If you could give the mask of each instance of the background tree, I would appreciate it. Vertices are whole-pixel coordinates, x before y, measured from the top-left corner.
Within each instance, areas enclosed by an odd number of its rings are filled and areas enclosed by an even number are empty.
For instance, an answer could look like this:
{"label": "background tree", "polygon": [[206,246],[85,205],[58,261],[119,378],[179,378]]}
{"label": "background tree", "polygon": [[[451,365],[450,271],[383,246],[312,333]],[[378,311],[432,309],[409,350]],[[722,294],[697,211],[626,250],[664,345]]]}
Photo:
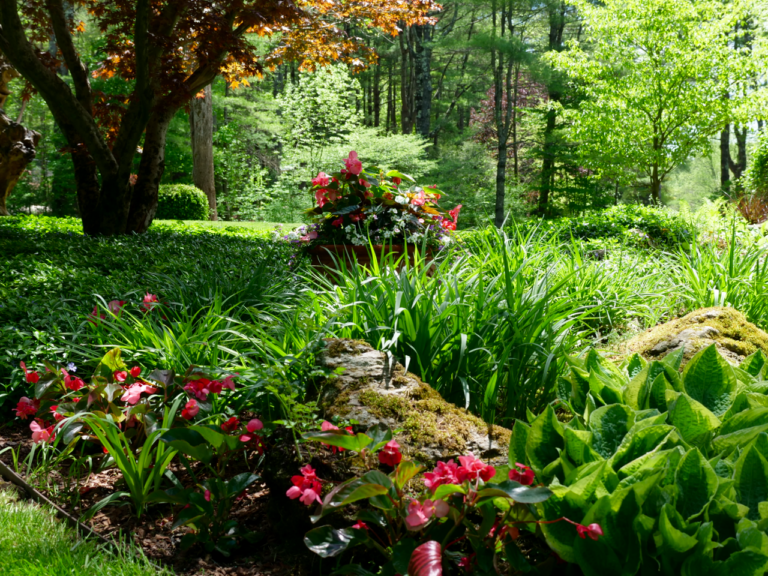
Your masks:
{"label": "background tree", "polygon": [[[145,231],[150,224],[157,206],[157,190],[164,170],[165,136],[174,113],[220,74],[231,80],[260,74],[264,63],[271,65],[289,58],[310,67],[340,59],[363,68],[366,54],[358,40],[343,33],[338,24],[362,22],[391,34],[397,33],[397,23],[427,23],[426,12],[437,7],[431,0],[404,3],[382,0],[339,4],[322,2],[282,3],[244,2],[240,0],[217,2],[198,0],[171,1],[145,0],[86,3],[104,35],[104,59],[94,74],[107,77],[117,75],[131,82],[133,90],[117,101],[101,102],[91,88],[89,71],[75,45],[73,34],[80,26],[66,11],[62,0],[23,3],[7,0],[0,5],[0,50],[48,104],[70,147],[77,184],[78,201],[85,233],[106,235]],[[58,51],[71,76],[74,90],[53,71],[59,63],[39,47],[49,36],[53,29]],[[283,31],[277,48],[261,59],[248,34],[272,35],[276,29]],[[133,160],[143,136],[143,149],[135,184],[130,183]]]}
{"label": "background tree", "polygon": [[193,161],[193,184],[207,195],[209,205],[209,220],[217,220],[217,204],[214,174],[213,127],[213,99],[211,86],[207,85],[203,91],[191,100],[189,117],[190,125],[190,133]]}
{"label": "background tree", "polygon": [[599,6],[583,0],[569,0],[580,12],[584,20],[586,52],[578,42],[572,42],[567,51],[549,53],[550,61],[570,78],[587,97],[572,115],[575,135],[585,153],[585,161],[597,172],[604,166],[622,165],[628,175],[635,166],[648,178],[651,197],[654,202],[660,202],[661,184],[672,170],[693,155],[711,151],[711,139],[728,120],[736,98],[726,99],[721,96],[758,73],[757,60],[748,53],[732,50],[729,44],[735,24],[744,16],[738,7],[717,2],[681,0],[607,0]]}

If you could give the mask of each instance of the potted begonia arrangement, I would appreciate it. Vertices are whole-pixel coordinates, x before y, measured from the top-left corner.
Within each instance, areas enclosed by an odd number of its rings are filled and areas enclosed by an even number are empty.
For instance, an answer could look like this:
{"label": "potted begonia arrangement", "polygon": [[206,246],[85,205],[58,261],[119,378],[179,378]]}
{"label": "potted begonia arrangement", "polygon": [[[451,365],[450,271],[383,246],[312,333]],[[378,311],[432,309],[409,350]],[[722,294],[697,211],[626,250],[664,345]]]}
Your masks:
{"label": "potted begonia arrangement", "polygon": [[401,254],[407,251],[411,256],[415,248],[425,246],[429,252],[438,250],[452,242],[461,205],[447,211],[441,209],[437,203],[444,194],[435,186],[421,187],[412,177],[395,170],[385,172],[377,168],[364,168],[356,152],[352,150],[344,161],[344,167],[339,172],[328,174],[321,172],[312,180],[312,191],[316,205],[307,212],[313,223],[299,228],[285,236],[286,240],[306,243],[315,262],[325,264],[333,261],[333,255],[354,253],[358,262],[367,263],[370,245],[377,254],[390,253]]}

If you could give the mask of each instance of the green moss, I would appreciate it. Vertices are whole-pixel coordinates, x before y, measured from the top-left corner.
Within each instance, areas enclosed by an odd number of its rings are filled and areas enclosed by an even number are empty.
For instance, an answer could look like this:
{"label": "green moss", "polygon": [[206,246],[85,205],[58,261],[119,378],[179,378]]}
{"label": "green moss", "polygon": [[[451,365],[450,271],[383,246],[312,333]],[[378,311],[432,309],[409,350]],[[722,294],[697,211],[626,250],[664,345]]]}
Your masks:
{"label": "green moss", "polygon": [[326,353],[330,358],[334,358],[344,354],[350,353],[354,355],[361,355],[360,346],[370,349],[370,345],[366,342],[361,340],[355,340],[329,339],[326,349]]}
{"label": "green moss", "polygon": [[[705,338],[692,338],[684,353],[683,365],[700,350],[715,341],[719,346],[744,358],[760,349],[768,355],[768,334],[747,321],[743,314],[732,308],[720,308],[716,307],[698,310],[676,320],[655,327],[635,337],[627,343],[625,353],[636,352],[648,358],[663,357],[667,352],[658,355],[651,351],[660,343],[673,339],[685,329],[711,327],[719,333]],[[717,317],[707,318],[707,313],[716,313]]]}

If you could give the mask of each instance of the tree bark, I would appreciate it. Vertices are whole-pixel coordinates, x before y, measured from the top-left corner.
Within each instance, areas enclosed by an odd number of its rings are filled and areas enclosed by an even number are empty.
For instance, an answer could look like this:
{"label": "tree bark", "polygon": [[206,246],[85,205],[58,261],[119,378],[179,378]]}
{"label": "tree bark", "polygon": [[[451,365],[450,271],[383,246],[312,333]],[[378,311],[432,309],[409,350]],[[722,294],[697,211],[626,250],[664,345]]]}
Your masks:
{"label": "tree bark", "polygon": [[432,29],[431,25],[414,26],[415,47],[414,52],[414,66],[415,70],[414,79],[415,88],[414,92],[415,110],[415,125],[417,134],[429,139],[432,98],[431,65],[432,50],[431,43]]}
{"label": "tree bark", "polygon": [[[541,216],[547,216],[551,211],[549,205],[551,193],[554,183],[556,147],[554,131],[556,127],[556,114],[555,109],[551,108],[547,111],[544,137],[541,182],[538,207],[538,211]],[[549,97],[550,101],[559,101],[560,95],[555,92],[550,92]]]}
{"label": "tree bark", "polygon": [[204,88],[204,98],[192,98],[189,117],[193,160],[193,184],[205,193],[208,199],[210,220],[217,221],[217,204],[214,177],[213,136],[213,114],[212,91],[210,84]]}
{"label": "tree bark", "polygon": [[661,179],[659,175],[658,164],[653,164],[650,182],[651,186],[651,197],[653,205],[660,205],[661,203],[660,197],[661,185]]}
{"label": "tree bark", "polygon": [[24,173],[27,166],[35,157],[35,149],[41,137],[39,133],[28,129],[12,120],[0,109],[0,217],[9,215],[6,206],[6,202],[16,184]]}
{"label": "tree bark", "polygon": [[505,203],[506,181],[507,151],[507,145],[499,143],[498,150],[496,177],[495,219],[494,219],[496,227],[501,228],[505,219]]}
{"label": "tree bark", "polygon": [[373,89],[373,107],[374,125],[376,128],[380,127],[381,101],[381,64],[377,63],[375,67],[373,80],[374,84]]}
{"label": "tree bark", "polygon": [[730,124],[726,124],[720,135],[720,173],[721,189],[725,192],[729,191],[730,183],[730,169],[729,165],[731,160],[730,151]]}
{"label": "tree bark", "polygon": [[167,132],[175,111],[167,108],[157,108],[150,118],[147,126],[143,151],[136,183],[133,188],[133,195],[127,229],[132,232],[143,233],[148,229],[157,210],[158,192],[165,166],[165,147]]}
{"label": "tree bark", "polygon": [[748,129],[746,125],[741,128],[741,129],[734,125],[734,133],[737,145],[737,158],[735,163],[731,158],[729,153],[729,167],[738,186],[738,181],[742,176],[747,164],[747,153],[746,144]]}

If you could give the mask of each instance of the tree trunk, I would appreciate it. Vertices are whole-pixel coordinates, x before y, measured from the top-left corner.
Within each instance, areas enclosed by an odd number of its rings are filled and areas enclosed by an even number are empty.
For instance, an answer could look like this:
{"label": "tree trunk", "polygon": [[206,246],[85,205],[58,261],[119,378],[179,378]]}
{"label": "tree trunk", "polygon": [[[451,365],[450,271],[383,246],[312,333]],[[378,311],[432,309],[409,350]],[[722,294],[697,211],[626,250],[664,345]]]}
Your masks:
{"label": "tree trunk", "polygon": [[507,145],[499,140],[497,165],[496,176],[495,216],[494,223],[497,228],[501,228],[505,219],[505,202],[506,180],[507,150]]}
{"label": "tree trunk", "polygon": [[[547,111],[544,138],[542,168],[541,183],[538,210],[541,216],[547,216],[551,211],[549,205],[552,187],[553,187],[556,149],[554,132],[556,127],[556,111],[551,108]],[[558,101],[561,96],[557,93],[550,93],[550,101]]]}
{"label": "tree trunk", "polygon": [[414,26],[415,46],[415,56],[414,60],[415,74],[414,80],[415,88],[415,119],[416,133],[425,138],[430,138],[430,127],[432,96],[431,67],[431,59],[432,53],[431,40],[432,26],[428,25]]}
{"label": "tree trunk", "polygon": [[720,174],[721,188],[724,192],[728,192],[730,185],[730,170],[729,165],[731,160],[730,151],[730,124],[726,124],[720,135]]}
{"label": "tree trunk", "polygon": [[747,160],[747,154],[746,143],[748,131],[747,126],[744,126],[740,129],[734,125],[734,133],[737,145],[737,158],[736,162],[731,161],[729,154],[729,167],[737,184],[743,173],[746,168]]}
{"label": "tree trunk", "polygon": [[661,204],[660,196],[661,186],[661,180],[659,176],[658,164],[654,164],[652,167],[652,172],[650,181],[651,187],[651,195],[652,203],[657,206]]}
{"label": "tree trunk", "polygon": [[204,98],[193,98],[190,105],[190,112],[189,116],[193,161],[193,184],[205,193],[208,199],[210,220],[217,221],[217,212],[216,191],[214,179],[213,136],[213,109],[211,84],[204,88]]}
{"label": "tree trunk", "polygon": [[28,164],[35,158],[35,149],[41,137],[39,133],[28,129],[12,120],[0,109],[0,217],[9,215],[6,206],[7,199],[18,181],[24,173]]}
{"label": "tree trunk", "polygon": [[374,126],[378,128],[380,125],[381,103],[381,64],[377,63],[374,71],[373,102]]}
{"label": "tree trunk", "polygon": [[174,115],[174,110],[164,109],[156,109],[150,118],[146,129],[144,146],[136,183],[133,189],[133,196],[130,213],[128,217],[128,232],[143,233],[148,229],[157,210],[158,192],[165,166],[165,147],[167,131],[171,120]]}

